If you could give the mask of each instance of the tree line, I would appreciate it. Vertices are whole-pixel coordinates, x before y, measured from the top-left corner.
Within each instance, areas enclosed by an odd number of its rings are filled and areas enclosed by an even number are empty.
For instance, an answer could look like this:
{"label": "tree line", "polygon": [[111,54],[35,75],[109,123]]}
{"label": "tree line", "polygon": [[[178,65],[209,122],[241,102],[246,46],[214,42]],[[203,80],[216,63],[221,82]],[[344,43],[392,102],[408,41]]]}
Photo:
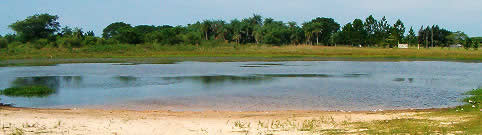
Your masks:
{"label": "tree line", "polygon": [[183,26],[174,26],[164,25],[160,26],[148,25],[139,25],[135,26],[122,22],[115,22],[109,25],[104,29],[101,37],[96,37],[93,31],[84,32],[81,28],[62,27],[58,21],[59,17],[55,15],[43,14],[36,14],[25,19],[14,23],[8,26],[16,33],[0,36],[0,48],[5,48],[26,43],[30,43],[36,48],[42,48],[46,46],[57,47],[75,48],[94,45],[117,44],[150,44],[173,45],[203,45],[204,42],[215,41],[221,43],[250,44],[287,45],[297,45],[301,44],[334,46],[341,45],[372,47],[392,47],[400,43],[405,43],[413,46],[418,44],[422,47],[447,47],[451,45],[459,44],[468,49],[473,47],[477,50],[480,40],[470,38],[461,31],[453,32],[435,25],[422,27],[416,32],[411,26],[406,33],[407,29],[402,21],[398,20],[393,24],[389,24],[385,16],[378,20],[371,15],[364,20],[357,19],[342,26],[333,19],[329,18],[319,17],[299,25],[295,22],[289,22],[277,21],[271,18],[265,18],[255,14],[251,17],[245,18],[240,20],[236,19],[227,22],[223,20],[205,20]]}

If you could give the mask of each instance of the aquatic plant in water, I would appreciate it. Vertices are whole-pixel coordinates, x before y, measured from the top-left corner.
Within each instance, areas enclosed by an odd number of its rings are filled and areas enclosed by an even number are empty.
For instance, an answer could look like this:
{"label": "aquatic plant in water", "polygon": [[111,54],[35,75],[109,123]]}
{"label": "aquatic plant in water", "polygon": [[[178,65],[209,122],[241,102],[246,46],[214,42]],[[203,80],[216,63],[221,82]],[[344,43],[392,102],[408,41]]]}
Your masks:
{"label": "aquatic plant in water", "polygon": [[17,87],[9,88],[2,90],[0,90],[0,95],[3,95],[13,97],[43,97],[48,96],[56,92],[56,90],[50,88],[45,86],[24,86],[20,87]]}

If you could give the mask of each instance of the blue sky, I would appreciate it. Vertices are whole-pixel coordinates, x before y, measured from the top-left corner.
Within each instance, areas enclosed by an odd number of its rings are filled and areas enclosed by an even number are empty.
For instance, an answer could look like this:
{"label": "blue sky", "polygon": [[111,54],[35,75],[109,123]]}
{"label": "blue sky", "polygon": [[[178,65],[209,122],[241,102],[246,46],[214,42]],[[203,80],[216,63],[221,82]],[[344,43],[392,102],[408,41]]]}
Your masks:
{"label": "blue sky", "polygon": [[41,13],[46,13],[59,15],[62,26],[81,27],[86,31],[93,30],[97,35],[101,34],[103,28],[113,22],[121,21],[135,25],[145,24],[160,25],[183,25],[206,19],[217,19],[230,20],[236,18],[250,17],[254,13],[259,14],[265,17],[271,17],[277,20],[303,22],[308,21],[316,17],[327,17],[334,18],[339,24],[343,25],[357,18],[364,19],[371,14],[378,19],[385,15],[391,24],[400,18],[408,27],[413,26],[415,30],[419,29],[421,25],[428,25],[437,24],[452,31],[463,31],[470,36],[482,36],[482,0],[476,0],[361,0],[332,0],[328,1],[322,0],[0,0],[0,34],[14,33],[8,27],[8,25],[18,20],[22,20],[31,15]]}

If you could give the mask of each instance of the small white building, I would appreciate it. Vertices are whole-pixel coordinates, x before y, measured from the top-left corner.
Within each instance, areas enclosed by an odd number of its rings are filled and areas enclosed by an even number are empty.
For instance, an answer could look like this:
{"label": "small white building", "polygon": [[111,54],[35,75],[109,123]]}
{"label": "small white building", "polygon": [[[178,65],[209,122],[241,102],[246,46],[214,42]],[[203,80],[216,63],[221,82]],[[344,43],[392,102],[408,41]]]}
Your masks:
{"label": "small white building", "polygon": [[408,48],[408,44],[398,44],[398,48]]}
{"label": "small white building", "polygon": [[450,45],[451,48],[459,48],[464,47],[460,44],[456,44],[454,45]]}

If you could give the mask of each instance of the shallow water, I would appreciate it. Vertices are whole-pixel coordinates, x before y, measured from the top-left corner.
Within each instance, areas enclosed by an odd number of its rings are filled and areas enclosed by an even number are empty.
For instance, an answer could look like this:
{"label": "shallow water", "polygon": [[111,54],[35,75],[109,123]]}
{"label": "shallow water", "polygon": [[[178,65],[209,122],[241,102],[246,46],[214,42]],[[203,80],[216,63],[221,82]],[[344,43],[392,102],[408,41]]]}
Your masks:
{"label": "shallow water", "polygon": [[12,103],[19,107],[50,108],[92,108],[115,109],[132,109],[137,110],[154,109],[159,110],[234,110],[249,111],[272,110],[358,110],[428,108],[436,108],[456,106],[461,104],[459,100],[464,97],[463,92],[482,86],[482,64],[478,63],[444,62],[368,62],[346,61],[292,61],[288,62],[184,62],[173,64],[141,64],[137,65],[113,63],[93,64],[62,64],[55,66],[17,67],[0,67],[0,89],[18,86],[39,85],[44,85],[57,90],[55,94],[42,98],[0,97],[1,103]]}

